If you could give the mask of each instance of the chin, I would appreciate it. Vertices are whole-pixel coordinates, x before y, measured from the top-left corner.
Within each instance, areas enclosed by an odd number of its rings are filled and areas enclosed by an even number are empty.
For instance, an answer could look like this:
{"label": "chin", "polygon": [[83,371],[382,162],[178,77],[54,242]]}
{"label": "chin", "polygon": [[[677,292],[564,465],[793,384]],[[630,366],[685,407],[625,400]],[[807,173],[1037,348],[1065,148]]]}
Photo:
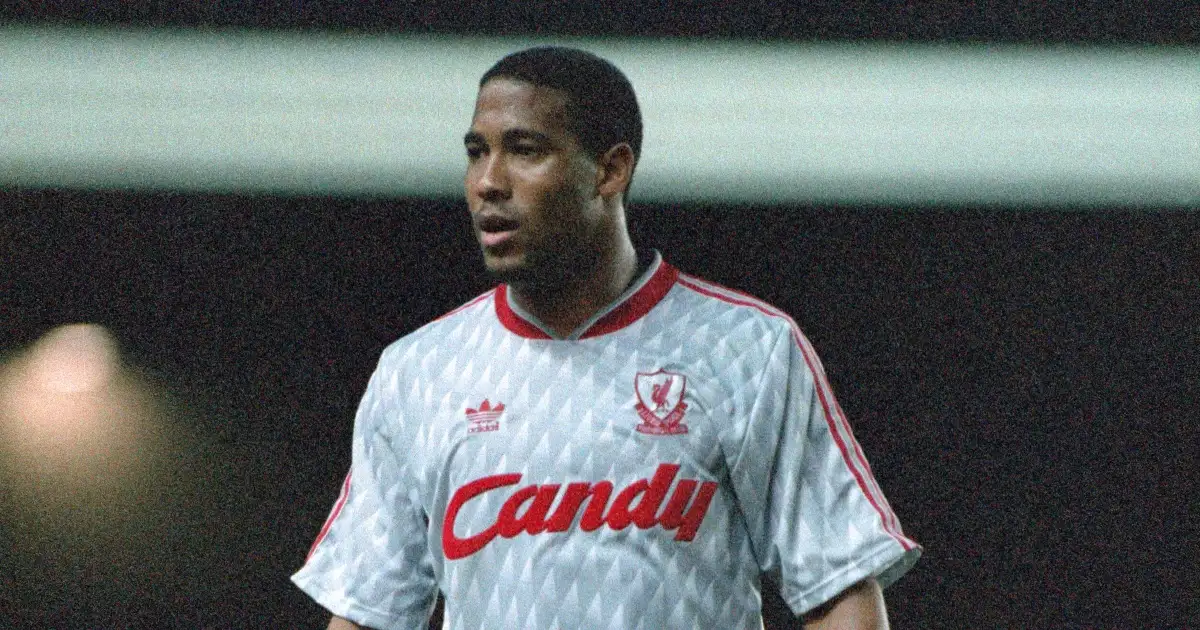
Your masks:
{"label": "chin", "polygon": [[497,256],[484,253],[484,263],[487,274],[495,281],[507,284],[519,283],[527,281],[529,277],[533,275],[522,256]]}
{"label": "chin", "polygon": [[485,257],[485,264],[489,277],[498,282],[523,290],[551,290],[562,286],[565,280],[560,266],[536,260],[529,260],[523,257],[503,258]]}

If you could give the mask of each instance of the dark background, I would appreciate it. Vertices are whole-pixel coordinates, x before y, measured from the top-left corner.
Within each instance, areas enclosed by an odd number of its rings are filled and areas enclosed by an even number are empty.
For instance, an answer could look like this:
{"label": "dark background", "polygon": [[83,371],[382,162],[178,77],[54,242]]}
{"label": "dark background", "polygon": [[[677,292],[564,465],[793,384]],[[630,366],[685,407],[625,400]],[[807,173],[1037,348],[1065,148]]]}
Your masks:
{"label": "dark background", "polygon": [[[1200,340],[1200,213],[1179,208],[838,207],[635,204],[632,227],[639,245],[658,248],[685,271],[756,294],[793,314],[815,344],[875,473],[909,534],[926,546],[925,559],[886,593],[894,628],[1189,627],[1200,615],[1196,596],[1195,350]],[[0,354],[22,348],[59,323],[102,323],[116,335],[128,360],[168,400],[166,460],[153,484],[132,492],[131,517],[115,526],[92,525],[85,505],[37,504],[0,493],[0,627],[322,627],[328,616],[288,583],[333,503],[348,465],[352,413],[380,350],[394,339],[487,289],[460,200],[348,199],[107,191],[3,190],[0,194]],[[1194,41],[1200,11],[1182,5],[1065,9],[1022,3],[961,7],[816,3],[793,9],[756,1],[726,8],[597,6],[535,2],[468,10],[468,4],[176,2],[5,4],[0,18],[11,22],[442,33],[646,35],[789,39],[1059,43],[1184,44]]]}
{"label": "dark background", "polygon": [[1172,44],[1195,42],[1200,32],[1200,8],[1185,0],[1043,2],[1030,0],[978,2],[877,2],[822,0],[807,2],[780,2],[776,0],[742,0],[734,2],[609,0],[604,2],[569,0],[536,0],[488,2],[442,1],[240,0],[17,0],[0,6],[0,19],[46,23],[154,26],[197,28],[251,28],[394,33],[520,35],[648,36],[795,40],[950,41],[1067,43]]}

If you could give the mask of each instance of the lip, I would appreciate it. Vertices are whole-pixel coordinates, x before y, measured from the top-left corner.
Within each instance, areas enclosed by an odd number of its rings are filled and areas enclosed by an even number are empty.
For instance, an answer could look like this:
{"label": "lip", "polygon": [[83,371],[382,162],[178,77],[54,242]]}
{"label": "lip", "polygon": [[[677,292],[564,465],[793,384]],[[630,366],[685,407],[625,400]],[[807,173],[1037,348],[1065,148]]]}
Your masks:
{"label": "lip", "polygon": [[475,221],[479,236],[479,243],[486,248],[490,248],[502,245],[513,238],[516,234],[520,227],[520,223],[516,219],[497,213],[487,212],[476,217]]}
{"label": "lip", "polygon": [[503,244],[512,238],[516,233],[516,229],[492,232],[480,232],[479,240],[483,247],[495,247]]}

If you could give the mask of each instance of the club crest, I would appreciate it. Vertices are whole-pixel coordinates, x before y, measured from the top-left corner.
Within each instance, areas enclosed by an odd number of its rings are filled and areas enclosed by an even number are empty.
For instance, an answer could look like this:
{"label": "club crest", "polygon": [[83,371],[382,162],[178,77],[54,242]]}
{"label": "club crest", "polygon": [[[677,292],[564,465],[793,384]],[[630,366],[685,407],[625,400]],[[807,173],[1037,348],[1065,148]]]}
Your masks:
{"label": "club crest", "polygon": [[684,401],[684,395],[686,391],[686,377],[682,374],[661,370],[651,373],[638,373],[635,378],[635,392],[638,401],[634,407],[643,422],[635,427],[638,432],[656,435],[667,435],[686,434],[689,428],[682,421],[688,406]]}

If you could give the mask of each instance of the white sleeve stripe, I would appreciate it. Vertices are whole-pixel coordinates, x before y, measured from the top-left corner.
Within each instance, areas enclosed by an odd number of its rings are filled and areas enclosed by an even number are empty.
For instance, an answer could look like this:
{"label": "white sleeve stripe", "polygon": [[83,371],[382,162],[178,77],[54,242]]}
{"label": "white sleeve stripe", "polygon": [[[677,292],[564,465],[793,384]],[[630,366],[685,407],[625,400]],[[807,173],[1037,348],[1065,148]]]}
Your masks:
{"label": "white sleeve stripe", "polygon": [[[788,323],[795,341],[816,381],[817,391],[826,419],[844,462],[869,502],[878,514],[885,531],[897,541],[906,551],[917,547],[916,543],[904,536],[899,526],[898,519],[883,496],[845,417],[836,401],[816,353],[793,319],[782,311],[752,296],[705,281],[690,275],[680,273],[679,283],[704,295],[736,305],[751,307],[769,316],[781,318]],[[847,444],[853,445],[853,452],[847,449]]]}
{"label": "white sleeve stripe", "polygon": [[326,520],[316,539],[312,545],[306,557],[306,562],[310,559],[326,536],[345,505],[349,495],[352,474],[348,473],[345,478],[338,499]]}

